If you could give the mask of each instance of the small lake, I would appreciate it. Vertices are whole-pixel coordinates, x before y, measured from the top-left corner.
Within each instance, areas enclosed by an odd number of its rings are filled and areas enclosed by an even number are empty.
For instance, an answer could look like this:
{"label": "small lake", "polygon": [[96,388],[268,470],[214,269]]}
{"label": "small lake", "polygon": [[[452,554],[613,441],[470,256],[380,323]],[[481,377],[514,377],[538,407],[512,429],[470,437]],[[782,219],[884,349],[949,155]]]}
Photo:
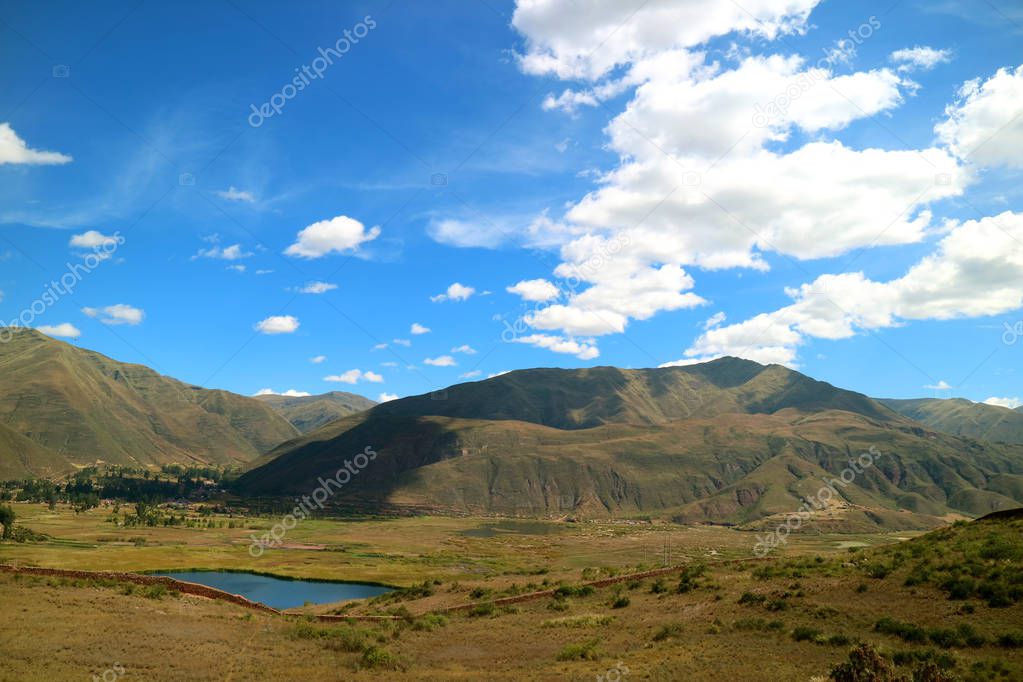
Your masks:
{"label": "small lake", "polygon": [[318,604],[373,597],[391,591],[390,588],[367,584],[284,579],[250,573],[217,571],[158,572],[153,574],[204,585],[242,596],[280,610],[302,606],[308,602]]}

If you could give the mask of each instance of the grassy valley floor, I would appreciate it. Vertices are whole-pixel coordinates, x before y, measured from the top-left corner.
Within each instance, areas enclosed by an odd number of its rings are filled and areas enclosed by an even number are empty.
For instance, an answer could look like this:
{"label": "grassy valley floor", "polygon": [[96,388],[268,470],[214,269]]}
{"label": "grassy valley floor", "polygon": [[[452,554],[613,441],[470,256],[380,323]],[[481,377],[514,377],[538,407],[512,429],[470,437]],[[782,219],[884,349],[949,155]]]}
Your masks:
{"label": "grassy valley floor", "polygon": [[[616,524],[500,524],[497,519],[413,518],[354,522],[316,521],[301,523],[285,540],[304,549],[272,549],[256,560],[246,552],[249,528],[112,528],[100,509],[76,516],[69,510],[16,504],[21,524],[54,538],[48,542],[0,544],[0,562],[102,570],[144,570],[193,567],[245,569],[296,576],[373,580],[410,588],[368,602],[311,608],[315,612],[387,613],[405,616],[398,621],[326,623],[265,615],[220,602],[96,581],[0,574],[0,602],[7,617],[0,624],[4,652],[3,679],[47,680],[97,676],[129,680],[377,679],[526,680],[596,679],[651,680],[811,680],[844,660],[857,641],[874,644],[904,676],[929,662],[962,680],[1023,679],[1023,555],[1023,520],[962,524],[902,543],[899,536],[798,536],[776,558],[755,562],[723,562],[750,555],[754,535],[722,528]],[[677,574],[590,590],[581,583],[656,565],[670,533],[673,559],[691,566]],[[542,588],[559,588],[557,595],[504,607],[489,606],[490,599]],[[471,611],[434,615],[435,609],[476,602]]]}

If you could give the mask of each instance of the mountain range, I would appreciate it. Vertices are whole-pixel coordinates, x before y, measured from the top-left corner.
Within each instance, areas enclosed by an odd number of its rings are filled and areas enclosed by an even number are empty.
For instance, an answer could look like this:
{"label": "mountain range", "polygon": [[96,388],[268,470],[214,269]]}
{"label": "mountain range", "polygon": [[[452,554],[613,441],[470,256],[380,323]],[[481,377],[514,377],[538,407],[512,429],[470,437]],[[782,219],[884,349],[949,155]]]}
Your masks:
{"label": "mountain range", "polygon": [[380,404],[340,391],[319,396],[243,396],[182,383],[139,365],[125,364],[29,330],[18,330],[9,343],[0,345],[0,479],[34,476],[60,477],[81,466],[100,462],[147,467],[172,462],[242,466],[236,492],[243,495],[277,497],[308,494],[367,447],[379,454],[332,498],[331,504],[349,507],[536,516],[659,516],[689,522],[767,525],[795,510],[847,470],[851,460],[872,449],[880,455],[847,485],[831,486],[837,494],[813,522],[844,529],[930,527],[957,515],[978,515],[1023,503],[1023,411],[954,400],[879,400],[830,385],[784,367],[727,357],[685,367],[629,370],[607,367],[580,369],[528,369]]}
{"label": "mountain range", "polygon": [[257,399],[267,404],[286,419],[302,433],[308,433],[342,417],[369,409],[378,403],[360,395],[345,392],[335,391],[319,395],[305,396],[291,396],[270,394],[256,395]]}
{"label": "mountain range", "polygon": [[945,433],[990,441],[1023,444],[1023,407],[1014,409],[974,402],[959,398],[948,399],[915,399],[901,400],[887,399],[879,402],[901,414]]}
{"label": "mountain range", "polygon": [[99,462],[136,466],[157,465],[169,463],[238,464],[251,460],[278,444],[299,434],[299,430],[264,402],[225,391],[205,389],[166,377],[144,366],[117,362],[100,354],[53,339],[31,329],[17,329],[8,343],[0,345],[0,478],[8,479],[29,476],[55,476],[72,471],[75,467]]}
{"label": "mountain range", "polygon": [[387,402],[283,444],[259,459],[237,484],[246,495],[306,495],[339,470],[349,458],[368,447],[379,454],[333,501],[343,504],[531,516],[669,516],[678,520],[760,524],[792,511],[849,467],[850,460],[873,447],[883,455],[850,485],[840,487],[837,501],[815,518],[846,528],[931,526],[954,514],[974,515],[1023,503],[1023,446],[983,441],[945,433],[903,416],[883,402],[821,382],[781,366],[726,358],[687,367],[633,370],[604,367],[576,370],[542,369],[523,370],[429,394]]}

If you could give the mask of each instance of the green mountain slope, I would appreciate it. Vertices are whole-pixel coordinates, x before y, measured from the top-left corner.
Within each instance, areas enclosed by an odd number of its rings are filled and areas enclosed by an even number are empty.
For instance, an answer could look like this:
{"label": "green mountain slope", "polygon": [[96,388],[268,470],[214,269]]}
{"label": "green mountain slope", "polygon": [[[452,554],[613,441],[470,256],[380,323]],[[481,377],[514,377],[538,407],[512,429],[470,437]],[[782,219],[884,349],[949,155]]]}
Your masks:
{"label": "green mountain slope", "polygon": [[998,442],[1023,444],[1023,411],[979,403],[963,399],[911,399],[907,400],[883,399],[878,401],[899,413],[942,432],[961,436]]}
{"label": "green mountain slope", "polygon": [[839,476],[852,458],[874,446],[885,455],[845,487],[821,519],[839,527],[927,527],[949,513],[980,514],[1023,502],[1023,447],[969,441],[930,431],[862,395],[839,389],[784,368],[728,358],[692,367],[652,369],[524,370],[485,381],[454,386],[443,392],[384,403],[364,413],[347,417],[274,449],[239,480],[240,490],[253,495],[308,494],[367,446],[380,454],[334,497],[334,503],[539,516],[653,514],[687,520],[753,524],[799,509],[802,499],[822,489],[821,479]]}
{"label": "green mountain slope", "polygon": [[378,403],[360,395],[336,391],[318,395],[297,397],[277,395],[264,395],[256,396],[257,399],[269,405],[298,429],[300,433],[308,433],[342,417],[369,409]]}
{"label": "green mountain slope", "polygon": [[[175,462],[222,464],[246,462],[299,433],[292,425],[262,402],[223,391],[208,390],[171,379],[142,366],[120,363],[94,352],[85,350],[26,329],[17,331],[9,343],[0,345],[0,424],[49,452],[50,467],[61,460],[79,464],[102,462],[139,465]],[[13,462],[40,459],[41,455],[13,442],[0,452],[4,466],[13,468]]]}

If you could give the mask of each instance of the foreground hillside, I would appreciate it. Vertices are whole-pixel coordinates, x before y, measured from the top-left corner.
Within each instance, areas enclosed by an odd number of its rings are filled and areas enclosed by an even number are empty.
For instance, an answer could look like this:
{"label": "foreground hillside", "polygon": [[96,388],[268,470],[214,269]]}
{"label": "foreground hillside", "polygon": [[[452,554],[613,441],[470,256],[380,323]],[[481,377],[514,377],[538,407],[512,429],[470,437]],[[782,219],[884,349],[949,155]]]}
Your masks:
{"label": "foreground hillside", "polygon": [[926,429],[865,396],[836,388],[785,368],[728,358],[690,367],[649,370],[525,370],[486,381],[454,386],[442,393],[397,400],[335,422],[275,449],[239,480],[239,490],[250,495],[304,494],[318,487],[320,477],[333,477],[349,458],[369,447],[379,455],[332,499],[335,504],[389,505],[450,511],[538,516],[669,515],[677,520],[769,525],[773,516],[793,512],[849,467],[850,459],[874,449],[882,455],[835,493],[813,522],[840,529],[930,527],[952,514],[978,515],[1023,503],[1023,447],[966,440]]}
{"label": "foreground hillside", "polygon": [[90,464],[100,461],[113,464],[140,465],[171,463],[233,464],[248,461],[299,433],[290,423],[261,401],[218,390],[208,390],[163,376],[144,366],[121,363],[101,355],[51,338],[30,329],[16,330],[10,343],[0,345],[0,477],[49,476],[68,471],[75,464]]}
{"label": "foreground hillside", "polygon": [[[913,540],[874,549],[805,553],[753,562],[722,562],[706,555],[706,537],[679,548],[688,558],[671,574],[591,588],[584,583],[614,576],[608,559],[636,554],[632,534],[601,536],[604,552],[591,558],[594,563],[571,574],[521,570],[453,581],[429,563],[418,563],[413,587],[366,603],[317,608],[322,612],[400,614],[396,621],[326,623],[267,615],[225,603],[97,581],[0,575],[0,601],[20,617],[0,620],[0,640],[5,642],[4,676],[20,680],[76,679],[112,671],[125,679],[178,680],[271,679],[458,680],[561,680],[565,679],[672,680],[826,680],[862,645],[877,668],[889,674],[833,679],[970,682],[1023,679],[1023,520],[1009,518],[959,524]],[[513,538],[524,566],[549,567],[542,542]],[[494,605],[493,600],[538,590],[554,592],[514,604]],[[321,552],[316,561],[344,565],[332,552]],[[362,524],[336,524],[345,535]],[[451,606],[473,605],[470,609],[437,613]],[[476,540],[480,543],[508,542],[499,537]],[[131,633],[130,637],[110,637],[112,631]],[[619,575],[645,567],[618,569]],[[110,551],[132,552],[131,545]]]}
{"label": "foreground hillside", "polygon": [[319,395],[308,396],[258,395],[257,399],[269,405],[291,423],[301,433],[308,433],[342,417],[357,413],[374,407],[375,402],[362,396],[346,392],[335,391]]}
{"label": "foreground hillside", "polygon": [[903,400],[889,399],[879,400],[882,404],[909,418],[920,422],[936,430],[955,435],[996,442],[1023,444],[1023,408],[1013,410],[1003,407],[978,403],[963,399],[909,399]]}

